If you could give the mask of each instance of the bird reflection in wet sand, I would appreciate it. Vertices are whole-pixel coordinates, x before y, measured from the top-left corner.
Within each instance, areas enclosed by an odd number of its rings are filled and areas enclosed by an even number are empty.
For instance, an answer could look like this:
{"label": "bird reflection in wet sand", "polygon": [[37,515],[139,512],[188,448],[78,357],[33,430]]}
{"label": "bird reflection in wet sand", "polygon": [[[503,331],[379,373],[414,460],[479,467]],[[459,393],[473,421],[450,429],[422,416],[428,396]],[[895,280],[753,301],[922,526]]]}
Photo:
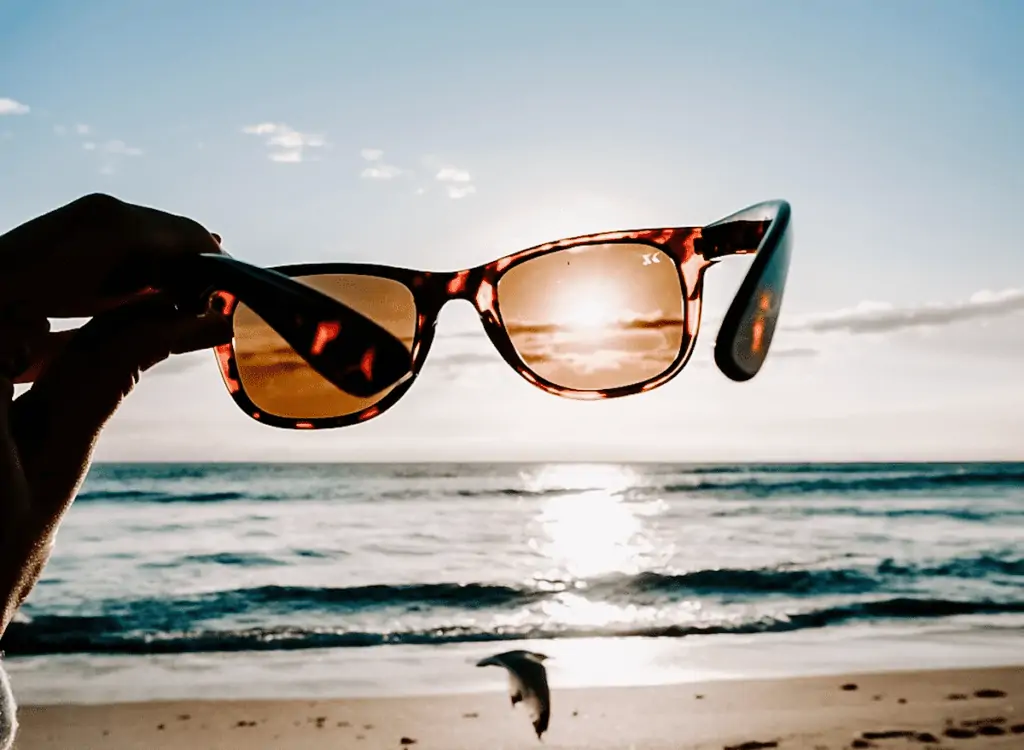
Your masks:
{"label": "bird reflection in wet sand", "polygon": [[528,709],[534,729],[539,740],[548,727],[550,714],[550,696],[545,667],[543,663],[548,657],[543,654],[521,650],[514,650],[489,657],[478,662],[477,667],[492,666],[500,666],[505,668],[509,675],[509,686],[511,703],[514,708],[520,701]]}

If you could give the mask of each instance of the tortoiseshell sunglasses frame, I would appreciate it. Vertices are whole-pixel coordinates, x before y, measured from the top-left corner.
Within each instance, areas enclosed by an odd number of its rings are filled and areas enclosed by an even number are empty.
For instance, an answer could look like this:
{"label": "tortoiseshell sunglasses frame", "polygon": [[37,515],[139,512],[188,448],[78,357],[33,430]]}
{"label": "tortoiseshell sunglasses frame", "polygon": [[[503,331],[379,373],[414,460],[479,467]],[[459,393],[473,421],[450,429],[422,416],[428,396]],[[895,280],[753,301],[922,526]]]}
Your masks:
{"label": "tortoiseshell sunglasses frame", "polygon": [[[250,400],[239,377],[233,342],[218,345],[215,350],[223,380],[237,405],[259,423],[289,429],[330,429],[361,423],[383,414],[405,395],[423,367],[433,341],[439,312],[451,300],[468,300],[475,306],[487,335],[504,360],[524,379],[546,392],[559,396],[584,400],[619,398],[655,389],[673,379],[691,358],[700,325],[704,272],[726,256],[756,255],[721,325],[715,348],[715,360],[721,372],[734,381],[745,381],[756,375],[740,363],[732,352],[746,312],[759,303],[754,298],[770,261],[780,249],[783,253],[781,273],[783,283],[788,266],[791,207],[785,200],[761,202],[705,226],[614,231],[573,237],[538,245],[503,257],[486,264],[456,272],[431,272],[378,264],[333,262],[276,266],[271,269],[288,277],[338,274],[371,276],[396,281],[407,287],[413,295],[417,316],[409,373],[375,404],[356,413],[333,417],[298,419],[268,414]],[[605,390],[583,391],[561,387],[534,373],[521,359],[502,323],[496,291],[501,276],[516,265],[556,251],[580,246],[617,243],[646,244],[669,255],[675,262],[685,300],[683,307],[684,332],[677,358],[659,375],[638,383]],[[220,313],[233,316],[238,300],[220,294]],[[766,355],[774,328],[766,332],[763,347]],[[773,302],[777,309],[783,293],[780,287]]]}

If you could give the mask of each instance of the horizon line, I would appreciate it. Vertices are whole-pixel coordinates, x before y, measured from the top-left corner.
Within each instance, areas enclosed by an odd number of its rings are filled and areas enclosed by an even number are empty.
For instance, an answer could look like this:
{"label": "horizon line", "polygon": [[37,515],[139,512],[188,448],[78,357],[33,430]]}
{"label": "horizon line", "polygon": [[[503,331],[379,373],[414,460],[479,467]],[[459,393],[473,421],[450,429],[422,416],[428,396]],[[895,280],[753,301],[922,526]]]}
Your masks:
{"label": "horizon line", "polygon": [[156,466],[178,465],[211,466],[279,465],[324,466],[428,465],[461,465],[468,466],[491,465],[578,465],[582,464],[605,465],[664,465],[697,467],[702,466],[841,466],[984,465],[1003,465],[1024,464],[1024,458],[1003,459],[952,459],[930,460],[923,459],[863,460],[850,459],[834,460],[778,460],[768,461],[746,460],[737,461],[719,460],[697,461],[576,459],[542,460],[538,459],[456,460],[425,459],[415,460],[358,460],[354,461],[292,460],[143,460],[136,459],[92,461],[91,466],[151,465]]}

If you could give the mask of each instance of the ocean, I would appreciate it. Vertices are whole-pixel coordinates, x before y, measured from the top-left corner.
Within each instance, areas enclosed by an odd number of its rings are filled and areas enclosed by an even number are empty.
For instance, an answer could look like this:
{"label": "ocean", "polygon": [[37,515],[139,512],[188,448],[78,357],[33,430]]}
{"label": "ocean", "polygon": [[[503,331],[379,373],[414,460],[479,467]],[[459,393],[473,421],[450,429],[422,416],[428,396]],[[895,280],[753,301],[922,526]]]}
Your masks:
{"label": "ocean", "polygon": [[0,643],[23,701],[89,701],[159,697],[401,694],[493,688],[494,675],[470,668],[478,656],[524,646],[550,654],[553,684],[623,684],[832,670],[1020,663],[1024,647],[1024,463],[980,464],[694,465],[681,464],[468,464],[280,465],[110,464],[94,466],[59,535],[57,548],[43,578]]}

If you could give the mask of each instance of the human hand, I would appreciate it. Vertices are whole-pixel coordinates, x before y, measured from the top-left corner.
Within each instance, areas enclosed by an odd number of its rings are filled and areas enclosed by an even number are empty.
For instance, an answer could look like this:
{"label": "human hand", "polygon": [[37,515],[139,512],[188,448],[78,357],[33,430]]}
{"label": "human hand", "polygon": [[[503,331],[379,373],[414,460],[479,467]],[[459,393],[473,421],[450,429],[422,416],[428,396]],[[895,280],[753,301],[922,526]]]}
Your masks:
{"label": "human hand", "polygon": [[[40,576],[51,551],[57,529],[85,476],[100,431],[137,382],[141,373],[174,353],[210,347],[227,339],[222,321],[180,312],[162,292],[162,278],[180,260],[199,253],[220,253],[219,238],[189,219],[125,203],[105,195],[90,195],[0,235],[0,636]],[[91,317],[89,322],[73,332],[50,332],[48,318]],[[34,382],[28,391],[13,400],[16,382]]]}

